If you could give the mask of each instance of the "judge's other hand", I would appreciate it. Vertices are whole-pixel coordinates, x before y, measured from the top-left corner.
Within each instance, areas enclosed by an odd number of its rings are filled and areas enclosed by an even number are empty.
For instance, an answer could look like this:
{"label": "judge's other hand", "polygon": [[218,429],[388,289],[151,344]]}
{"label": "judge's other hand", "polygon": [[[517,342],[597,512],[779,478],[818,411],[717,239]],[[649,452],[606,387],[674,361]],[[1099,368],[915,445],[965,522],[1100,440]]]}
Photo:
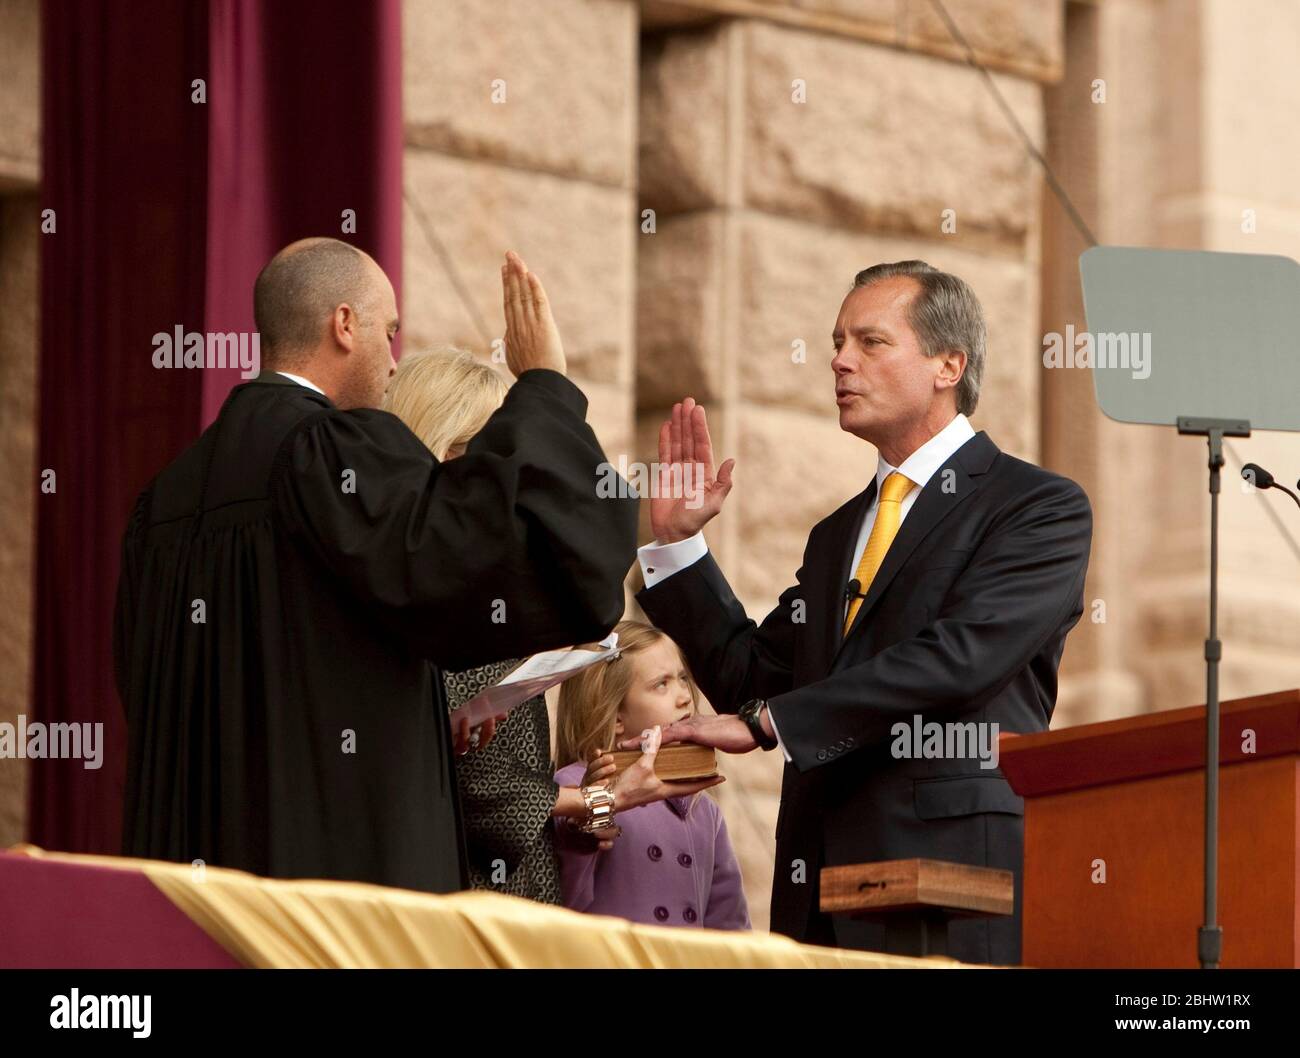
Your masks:
{"label": "judge's other hand", "polygon": [[[726,753],[737,754],[749,752],[758,748],[757,744],[744,721],[734,715],[697,715],[666,726],[663,731],[663,740],[674,742],[689,742],[712,747]],[[630,740],[620,743],[620,748],[634,748],[637,740]]]}
{"label": "judge's other hand", "polygon": [[733,459],[726,460],[715,474],[713,450],[704,407],[688,397],[682,402],[674,405],[671,416],[661,427],[659,439],[659,460],[660,468],[657,495],[650,498],[650,513],[652,529],[659,543],[672,543],[691,537],[719,512],[732,486]]}
{"label": "judge's other hand", "polygon": [[722,775],[694,782],[663,782],[655,773],[655,761],[662,738],[662,729],[657,726],[642,734],[641,738],[629,739],[622,743],[623,748],[644,747],[641,757],[615,780],[612,787],[615,799],[615,813],[672,797],[694,794],[724,781]]}
{"label": "judge's other hand", "polygon": [[508,251],[502,275],[506,330],[505,337],[507,365],[516,377],[529,369],[543,368],[565,373],[567,365],[558,329],[553,319],[549,302],[539,278],[529,271],[518,254]]}

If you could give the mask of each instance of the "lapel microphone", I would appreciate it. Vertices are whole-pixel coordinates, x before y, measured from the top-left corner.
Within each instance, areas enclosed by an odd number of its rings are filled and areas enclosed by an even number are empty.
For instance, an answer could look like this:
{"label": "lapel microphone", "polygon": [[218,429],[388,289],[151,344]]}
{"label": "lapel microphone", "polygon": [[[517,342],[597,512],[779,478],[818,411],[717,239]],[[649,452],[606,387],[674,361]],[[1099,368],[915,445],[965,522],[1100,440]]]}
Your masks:
{"label": "lapel microphone", "polygon": [[861,585],[859,580],[855,578],[849,581],[845,588],[844,595],[846,602],[850,601],[855,598],[865,599],[865,594],[861,593]]}
{"label": "lapel microphone", "polygon": [[[1289,489],[1277,482],[1272,474],[1255,463],[1249,463],[1242,467],[1241,474],[1242,478],[1252,484],[1259,489],[1277,488],[1286,493],[1300,506],[1300,498]],[[1296,487],[1300,487],[1299,481]]]}

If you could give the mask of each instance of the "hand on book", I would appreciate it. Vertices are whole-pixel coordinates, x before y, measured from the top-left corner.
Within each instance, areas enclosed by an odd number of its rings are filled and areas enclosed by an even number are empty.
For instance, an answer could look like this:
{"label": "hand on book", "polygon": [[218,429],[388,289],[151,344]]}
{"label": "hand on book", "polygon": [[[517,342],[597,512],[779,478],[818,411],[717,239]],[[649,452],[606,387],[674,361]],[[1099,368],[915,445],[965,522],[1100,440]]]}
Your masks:
{"label": "hand on book", "polygon": [[[737,754],[749,752],[758,748],[757,744],[744,721],[737,716],[729,715],[697,715],[667,725],[662,732],[662,739],[667,742],[690,742],[712,747],[726,753]],[[620,743],[619,748],[626,749],[636,748],[639,739],[627,739]]]}
{"label": "hand on book", "polygon": [[686,782],[665,782],[658,777],[655,770],[655,760],[666,730],[680,725],[670,725],[668,729],[657,726],[643,733],[641,737],[625,740],[620,744],[623,749],[641,747],[643,751],[639,760],[624,770],[614,782],[612,788],[615,798],[615,814],[621,811],[673,797],[688,796],[725,781],[721,775],[702,780]]}

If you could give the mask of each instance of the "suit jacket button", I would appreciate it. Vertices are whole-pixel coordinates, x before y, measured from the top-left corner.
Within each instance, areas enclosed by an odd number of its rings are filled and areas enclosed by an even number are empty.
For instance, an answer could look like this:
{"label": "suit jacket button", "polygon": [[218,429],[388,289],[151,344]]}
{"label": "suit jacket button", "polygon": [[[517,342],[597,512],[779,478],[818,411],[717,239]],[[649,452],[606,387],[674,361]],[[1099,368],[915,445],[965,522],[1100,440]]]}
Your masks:
{"label": "suit jacket button", "polygon": [[654,910],[655,919],[661,922],[666,921],[669,916],[669,912],[667,908],[662,906],[657,906]]}
{"label": "suit jacket button", "polygon": [[662,857],[662,851],[659,846],[653,844],[647,848],[647,852],[649,859],[658,862]]}
{"label": "suit jacket button", "polygon": [[852,737],[848,737],[844,740],[847,746],[851,746],[854,744],[854,740]]}
{"label": "suit jacket button", "polygon": [[697,919],[698,915],[693,907],[687,906],[683,913],[684,920],[689,923],[694,923]]}
{"label": "suit jacket button", "polygon": [[827,752],[824,750],[819,750],[816,758],[820,761],[824,761],[827,757]]}
{"label": "suit jacket button", "polygon": [[692,857],[688,854],[683,852],[678,856],[677,860],[680,865],[686,868],[692,867]]}

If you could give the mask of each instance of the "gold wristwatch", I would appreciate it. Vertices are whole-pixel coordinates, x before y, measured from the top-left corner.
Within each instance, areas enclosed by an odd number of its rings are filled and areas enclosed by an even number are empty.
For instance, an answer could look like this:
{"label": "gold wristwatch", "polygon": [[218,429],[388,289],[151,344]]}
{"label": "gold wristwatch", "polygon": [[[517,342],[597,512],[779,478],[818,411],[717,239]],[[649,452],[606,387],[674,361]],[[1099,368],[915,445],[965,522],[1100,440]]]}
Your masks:
{"label": "gold wristwatch", "polygon": [[586,818],[578,827],[585,832],[592,833],[611,828],[614,824],[615,798],[611,790],[603,786],[595,785],[581,787],[581,792],[587,811]]}

